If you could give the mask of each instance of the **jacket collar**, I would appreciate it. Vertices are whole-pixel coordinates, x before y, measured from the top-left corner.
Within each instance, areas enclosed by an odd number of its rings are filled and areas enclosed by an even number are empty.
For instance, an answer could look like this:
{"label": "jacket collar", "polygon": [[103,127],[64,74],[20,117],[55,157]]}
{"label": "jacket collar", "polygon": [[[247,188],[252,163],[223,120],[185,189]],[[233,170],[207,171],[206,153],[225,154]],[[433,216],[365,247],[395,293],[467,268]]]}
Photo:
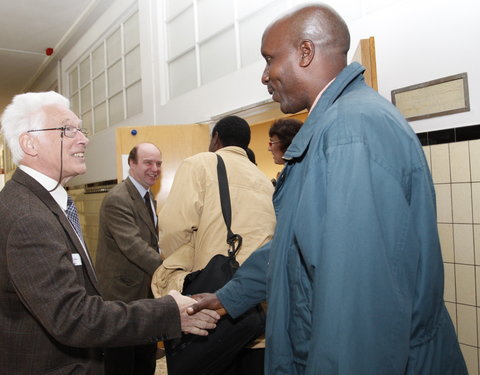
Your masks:
{"label": "jacket collar", "polygon": [[363,66],[356,62],[354,62],[343,69],[321,96],[314,108],[312,108],[305,122],[293,140],[291,144],[285,153],[283,158],[287,161],[301,156],[307,148],[314,133],[318,127],[322,117],[326,111],[337,99],[350,84],[355,80],[362,80],[365,69]]}
{"label": "jacket collar", "polygon": [[[128,192],[135,206],[137,211],[151,232],[158,238],[158,234],[145,205],[144,197],[141,196],[140,193],[130,178],[126,178],[124,181]],[[152,193],[151,199],[153,203],[156,212],[156,200],[154,200]]]}
{"label": "jacket collar", "polygon": [[62,209],[49,192],[37,181],[32,177],[20,169],[18,167],[12,177],[13,180],[20,184],[25,186],[42,201],[45,205],[57,218],[62,227],[68,234],[76,248],[76,250],[80,255],[82,259],[82,262],[85,266],[91,283],[98,293],[98,286],[94,269],[90,266],[90,262],[80,241],[68,219]]}

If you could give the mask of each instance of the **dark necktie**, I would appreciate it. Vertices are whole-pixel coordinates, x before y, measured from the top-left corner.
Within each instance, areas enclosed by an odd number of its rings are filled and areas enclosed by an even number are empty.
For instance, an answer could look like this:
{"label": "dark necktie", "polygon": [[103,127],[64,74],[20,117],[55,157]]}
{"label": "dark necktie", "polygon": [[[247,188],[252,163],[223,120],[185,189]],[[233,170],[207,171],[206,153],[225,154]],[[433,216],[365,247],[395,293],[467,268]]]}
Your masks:
{"label": "dark necktie", "polygon": [[67,202],[67,206],[66,213],[69,220],[75,231],[80,239],[84,242],[79,220],[77,210],[73,201],[71,197],[69,196],[68,195]]}
{"label": "dark necktie", "polygon": [[149,213],[149,215],[151,219],[154,226],[155,228],[155,223],[154,214],[152,208],[152,204],[151,204],[149,192],[147,191],[144,197],[146,206]]}
{"label": "dark necktie", "polygon": [[[152,208],[152,204],[151,204],[149,192],[147,191],[144,197],[146,206],[149,213],[149,215],[155,228],[157,235],[158,233],[158,229],[156,225],[155,226],[155,221],[154,214]],[[159,250],[158,245],[154,246],[154,247],[157,252],[159,252]]]}

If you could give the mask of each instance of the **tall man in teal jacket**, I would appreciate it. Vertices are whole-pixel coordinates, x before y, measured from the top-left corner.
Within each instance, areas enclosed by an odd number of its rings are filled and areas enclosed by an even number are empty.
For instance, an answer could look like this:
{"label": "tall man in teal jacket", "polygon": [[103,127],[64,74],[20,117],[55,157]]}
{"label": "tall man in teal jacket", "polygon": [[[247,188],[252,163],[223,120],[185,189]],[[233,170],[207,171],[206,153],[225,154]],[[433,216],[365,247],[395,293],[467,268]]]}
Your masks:
{"label": "tall man in teal jacket", "polygon": [[363,77],[364,68],[356,63],[346,66],[350,39],[347,24],[331,9],[322,5],[313,5],[296,10],[270,25],[262,37],[262,53],[267,63],[261,79],[284,113],[294,113],[306,108],[309,112],[308,118],[285,154],[286,166],[279,179],[274,196],[274,203],[278,220],[273,240],[253,254],[241,267],[233,280],[215,294],[204,295],[190,312],[202,307],[225,308],[234,318],[265,298],[269,305],[266,332],[266,374],[374,375],[429,374],[467,374],[453,326],[443,301],[443,266],[436,222],[434,189],[428,167],[418,139],[406,121],[392,105],[365,84]]}

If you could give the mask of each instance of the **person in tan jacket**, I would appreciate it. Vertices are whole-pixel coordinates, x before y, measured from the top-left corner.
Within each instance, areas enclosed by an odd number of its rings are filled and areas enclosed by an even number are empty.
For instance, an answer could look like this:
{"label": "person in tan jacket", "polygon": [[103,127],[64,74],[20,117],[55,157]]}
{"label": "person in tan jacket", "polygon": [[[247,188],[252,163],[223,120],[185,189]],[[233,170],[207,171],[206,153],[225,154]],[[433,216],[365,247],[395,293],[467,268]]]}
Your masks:
{"label": "person in tan jacket", "polygon": [[[152,289],[156,298],[165,295],[171,288],[182,292],[185,275],[203,268],[215,254],[227,254],[226,236],[227,232],[221,210],[217,172],[217,153],[223,158],[226,168],[231,201],[232,217],[232,231],[243,236],[243,244],[237,256],[240,265],[255,250],[271,240],[276,222],[272,201],[273,187],[270,181],[247,157],[246,150],[250,141],[250,127],[246,121],[236,116],[229,116],[220,120],[213,129],[209,152],[200,153],[184,160],[177,172],[169,196],[158,217],[160,249],[166,258],[152,277]],[[264,344],[255,345],[253,350],[244,350],[233,366],[242,367],[242,371],[233,373],[263,374],[263,360]]]}

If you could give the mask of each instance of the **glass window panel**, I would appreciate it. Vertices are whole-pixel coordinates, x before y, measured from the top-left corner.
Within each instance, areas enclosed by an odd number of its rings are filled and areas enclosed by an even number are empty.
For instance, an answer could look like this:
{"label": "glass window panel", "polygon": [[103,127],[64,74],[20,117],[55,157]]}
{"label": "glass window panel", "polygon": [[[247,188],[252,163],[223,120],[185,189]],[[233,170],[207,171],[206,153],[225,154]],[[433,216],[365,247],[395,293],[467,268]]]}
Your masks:
{"label": "glass window panel", "polygon": [[92,71],[94,77],[105,70],[105,64],[104,49],[104,45],[103,43],[93,51],[92,56]]}
{"label": "glass window panel", "polygon": [[84,86],[90,79],[90,59],[91,58],[87,57],[80,64],[80,87]]}
{"label": "glass window panel", "polygon": [[120,29],[117,29],[107,40],[107,59],[108,65],[110,65],[121,57],[121,38]]}
{"label": "glass window panel", "polygon": [[90,83],[81,89],[81,112],[83,113],[91,109],[92,104],[91,103],[91,85]]}
{"label": "glass window panel", "polygon": [[142,88],[141,81],[139,81],[127,88],[126,92],[127,98],[126,96],[127,102],[127,117],[130,117],[134,115],[142,112]]}
{"label": "glass window panel", "polygon": [[133,50],[125,56],[125,68],[126,84],[127,86],[141,78],[140,54],[140,48],[139,46]]}
{"label": "glass window panel", "polygon": [[233,28],[231,28],[200,46],[200,59],[201,79],[202,85],[223,76],[236,70],[236,60],[235,37]]}
{"label": "glass window panel", "polygon": [[108,69],[108,92],[109,96],[111,96],[123,88],[122,70],[122,66],[121,61],[118,61],[117,63]]}
{"label": "glass window panel", "polygon": [[110,126],[114,125],[124,120],[124,110],[123,91],[111,98],[109,102],[109,120]]}
{"label": "glass window panel", "polygon": [[180,95],[197,87],[197,77],[195,53],[193,50],[178,59],[169,63],[170,96],[173,97]]}
{"label": "glass window panel", "polygon": [[93,81],[93,85],[94,91],[93,89],[94,100],[94,104],[96,105],[106,99],[105,75],[104,73],[99,76]]}
{"label": "glass window panel", "polygon": [[[237,10],[239,18],[243,18],[248,15],[253,13],[257,13],[256,11],[260,10],[263,7],[270,3],[274,2],[273,0],[240,0],[242,1],[237,1]],[[265,11],[261,12],[258,13],[269,13]],[[279,0],[275,0],[275,2],[277,2],[281,1]],[[264,28],[268,25],[266,24],[265,23]]]}
{"label": "glass window panel", "polygon": [[[232,25],[234,20],[234,13],[233,0],[198,0],[198,25],[200,42],[211,36],[230,25]],[[212,15],[214,15],[214,22],[212,22]]]}
{"label": "glass window panel", "polygon": [[167,24],[168,59],[171,59],[179,55],[193,47],[195,42],[194,20],[193,9],[191,8]]}
{"label": "glass window panel", "polygon": [[168,0],[166,1],[167,17],[171,18],[175,16],[186,8],[192,4],[193,0]]}
{"label": "glass window panel", "polygon": [[70,73],[69,77],[70,95],[74,93],[78,90],[78,68],[76,68]]}
{"label": "glass window panel", "polygon": [[133,48],[140,43],[139,29],[138,12],[137,12],[128,19],[124,24],[124,33],[125,51],[129,51]]}
{"label": "glass window panel", "polygon": [[94,108],[94,119],[95,117],[94,123],[95,133],[107,128],[107,119],[106,102],[103,102],[103,103],[99,105]]}
{"label": "glass window panel", "polygon": [[87,129],[88,133],[89,136],[93,134],[92,123],[92,111],[88,111],[88,112],[83,114],[82,117],[82,127],[86,129]]}
{"label": "glass window panel", "polygon": [[261,45],[261,40],[265,27],[268,23],[269,16],[264,13],[266,12],[260,12],[246,19],[239,24],[240,53],[241,59],[241,66],[244,67],[254,62],[261,60],[262,56],[260,51]]}
{"label": "glass window panel", "polygon": [[80,115],[79,106],[79,94],[77,93],[70,98],[70,104],[72,112],[73,112],[78,116]]}

